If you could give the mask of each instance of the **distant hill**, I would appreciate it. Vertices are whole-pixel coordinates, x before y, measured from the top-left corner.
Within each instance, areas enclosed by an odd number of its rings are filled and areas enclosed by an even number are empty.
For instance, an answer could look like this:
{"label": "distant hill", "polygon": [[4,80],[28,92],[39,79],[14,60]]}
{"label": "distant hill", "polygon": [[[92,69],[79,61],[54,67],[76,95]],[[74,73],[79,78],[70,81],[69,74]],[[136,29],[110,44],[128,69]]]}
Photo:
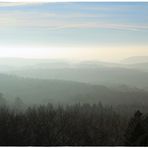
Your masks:
{"label": "distant hill", "polygon": [[6,65],[16,67],[33,66],[32,65],[43,63],[53,63],[54,66],[56,64],[54,63],[63,64],[64,64],[68,61],[57,59],[59,60],[55,59],[38,59],[24,58],[0,58],[0,65]]}
{"label": "distant hill", "polygon": [[148,63],[148,56],[132,56],[134,57],[130,57],[125,59],[120,62],[130,64],[143,63]]}
{"label": "distant hill", "polygon": [[54,103],[79,103],[77,102],[86,103],[95,103],[101,101],[104,103],[111,104],[122,104],[144,103],[148,103],[148,93],[145,91],[137,89],[124,89],[125,91],[118,89],[119,90],[115,89],[108,88],[104,86],[98,85],[93,85],[84,83],[80,83],[71,81],[53,80],[40,80],[36,79],[24,78],[13,76],[9,76],[4,74],[0,74],[0,92],[4,94],[8,100],[12,100],[16,97],[18,97],[22,98],[25,103],[49,103],[47,102]]}
{"label": "distant hill", "polygon": [[12,73],[17,75],[20,76],[33,78],[44,79],[53,79],[64,80],[81,82],[85,83],[98,84],[106,85],[111,84],[123,84],[135,87],[145,88],[146,86],[148,89],[148,72],[146,72],[130,68],[110,67],[103,67],[105,66],[99,67],[91,67],[86,66],[86,67],[66,68],[29,68],[24,70],[14,71]]}
{"label": "distant hill", "polygon": [[113,63],[98,61],[72,61],[56,59],[37,59],[13,58],[0,58],[0,70],[1,72],[4,68],[4,71],[8,71],[20,69],[37,68],[42,68],[46,69],[53,68],[94,68],[107,66],[108,67],[115,67],[123,65],[118,63]]}
{"label": "distant hill", "polygon": [[[107,85],[122,85],[120,84],[128,85],[134,87],[144,88],[148,89],[148,63],[135,63],[131,64],[123,63],[110,63],[98,61],[71,61],[51,59],[34,59],[12,58],[0,58],[0,72],[4,72],[3,73],[16,75],[28,78],[43,79],[54,79],[59,80],[74,81],[84,83]],[[132,57],[128,59],[142,59],[139,57]]]}
{"label": "distant hill", "polygon": [[130,64],[127,65],[128,68],[132,68],[137,69],[143,71],[148,72],[148,62],[144,63],[140,63]]}
{"label": "distant hill", "polygon": [[121,62],[124,66],[125,67],[134,69],[138,69],[139,70],[148,72],[148,56],[136,56],[134,57],[130,57],[121,61]]}

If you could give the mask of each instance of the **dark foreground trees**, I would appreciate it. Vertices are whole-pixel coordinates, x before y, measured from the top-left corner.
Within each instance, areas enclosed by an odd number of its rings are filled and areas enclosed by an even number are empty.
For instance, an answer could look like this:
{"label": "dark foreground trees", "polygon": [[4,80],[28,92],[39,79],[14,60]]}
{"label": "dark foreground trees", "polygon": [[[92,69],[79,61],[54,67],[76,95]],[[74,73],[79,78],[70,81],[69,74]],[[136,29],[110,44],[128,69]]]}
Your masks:
{"label": "dark foreground trees", "polygon": [[132,146],[148,146],[148,116],[143,116],[143,115],[138,109],[134,115],[133,119],[132,117],[131,120],[129,122],[125,135],[125,145]]}
{"label": "dark foreground trees", "polygon": [[107,106],[105,107],[101,103],[92,105],[86,104],[80,105],[80,104],[65,106],[61,106],[61,105],[54,107],[50,104],[45,106],[31,107],[26,110],[22,112],[17,112],[9,109],[5,107],[0,108],[0,145],[3,146],[112,146],[135,145],[136,142],[140,140],[143,141],[142,145],[147,145],[148,135],[148,117],[144,117],[140,114],[136,113],[134,117],[130,120],[126,115],[120,115],[113,107]]}

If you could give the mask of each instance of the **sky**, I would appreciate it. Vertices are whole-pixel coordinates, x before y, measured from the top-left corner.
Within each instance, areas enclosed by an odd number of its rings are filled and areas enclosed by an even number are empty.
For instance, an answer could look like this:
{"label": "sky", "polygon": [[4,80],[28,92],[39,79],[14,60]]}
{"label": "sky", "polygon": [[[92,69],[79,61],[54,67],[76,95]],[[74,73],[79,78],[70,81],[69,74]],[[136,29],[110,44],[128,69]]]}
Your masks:
{"label": "sky", "polygon": [[148,56],[148,2],[143,3],[133,2],[132,3],[126,2],[86,2],[52,3],[8,3],[0,2],[0,57],[13,57],[36,58],[43,58],[81,60],[91,60],[114,61],[118,61],[124,58],[135,56]]}

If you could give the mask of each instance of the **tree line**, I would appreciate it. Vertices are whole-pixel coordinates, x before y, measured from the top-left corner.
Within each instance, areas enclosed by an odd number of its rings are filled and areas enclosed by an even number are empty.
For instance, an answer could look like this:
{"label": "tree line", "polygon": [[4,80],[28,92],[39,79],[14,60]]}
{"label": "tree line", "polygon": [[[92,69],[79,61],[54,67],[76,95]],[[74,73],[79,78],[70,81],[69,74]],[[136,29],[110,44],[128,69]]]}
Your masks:
{"label": "tree line", "polygon": [[106,106],[99,102],[100,103],[89,105],[91,104],[83,104],[65,105],[67,106],[60,105],[54,106],[51,104],[36,106],[29,107],[24,110],[17,110],[11,109],[5,105],[0,107],[0,145],[3,146],[148,146],[148,117],[146,114],[142,114],[139,110],[131,117],[125,114],[121,114],[114,107],[110,106]]}

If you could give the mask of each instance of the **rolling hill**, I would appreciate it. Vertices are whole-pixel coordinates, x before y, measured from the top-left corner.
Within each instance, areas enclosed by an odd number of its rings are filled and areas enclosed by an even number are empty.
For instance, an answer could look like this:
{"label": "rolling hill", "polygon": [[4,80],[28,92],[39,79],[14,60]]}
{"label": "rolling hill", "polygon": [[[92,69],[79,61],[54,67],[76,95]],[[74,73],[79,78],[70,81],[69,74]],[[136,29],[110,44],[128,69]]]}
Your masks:
{"label": "rolling hill", "polygon": [[148,93],[145,91],[137,89],[130,89],[125,91],[117,89],[109,88],[106,87],[101,85],[93,85],[85,83],[80,83],[71,81],[55,80],[42,80],[38,79],[24,78],[2,74],[0,74],[0,92],[4,94],[4,96],[9,100],[7,101],[12,100],[16,97],[20,97],[25,103],[38,104],[38,103],[45,104],[49,102],[52,103],[61,103],[63,104],[68,103],[68,104],[81,102],[82,103],[95,103],[101,101],[104,103],[111,104],[132,104],[136,102],[141,104],[144,103],[144,104],[148,103]]}

